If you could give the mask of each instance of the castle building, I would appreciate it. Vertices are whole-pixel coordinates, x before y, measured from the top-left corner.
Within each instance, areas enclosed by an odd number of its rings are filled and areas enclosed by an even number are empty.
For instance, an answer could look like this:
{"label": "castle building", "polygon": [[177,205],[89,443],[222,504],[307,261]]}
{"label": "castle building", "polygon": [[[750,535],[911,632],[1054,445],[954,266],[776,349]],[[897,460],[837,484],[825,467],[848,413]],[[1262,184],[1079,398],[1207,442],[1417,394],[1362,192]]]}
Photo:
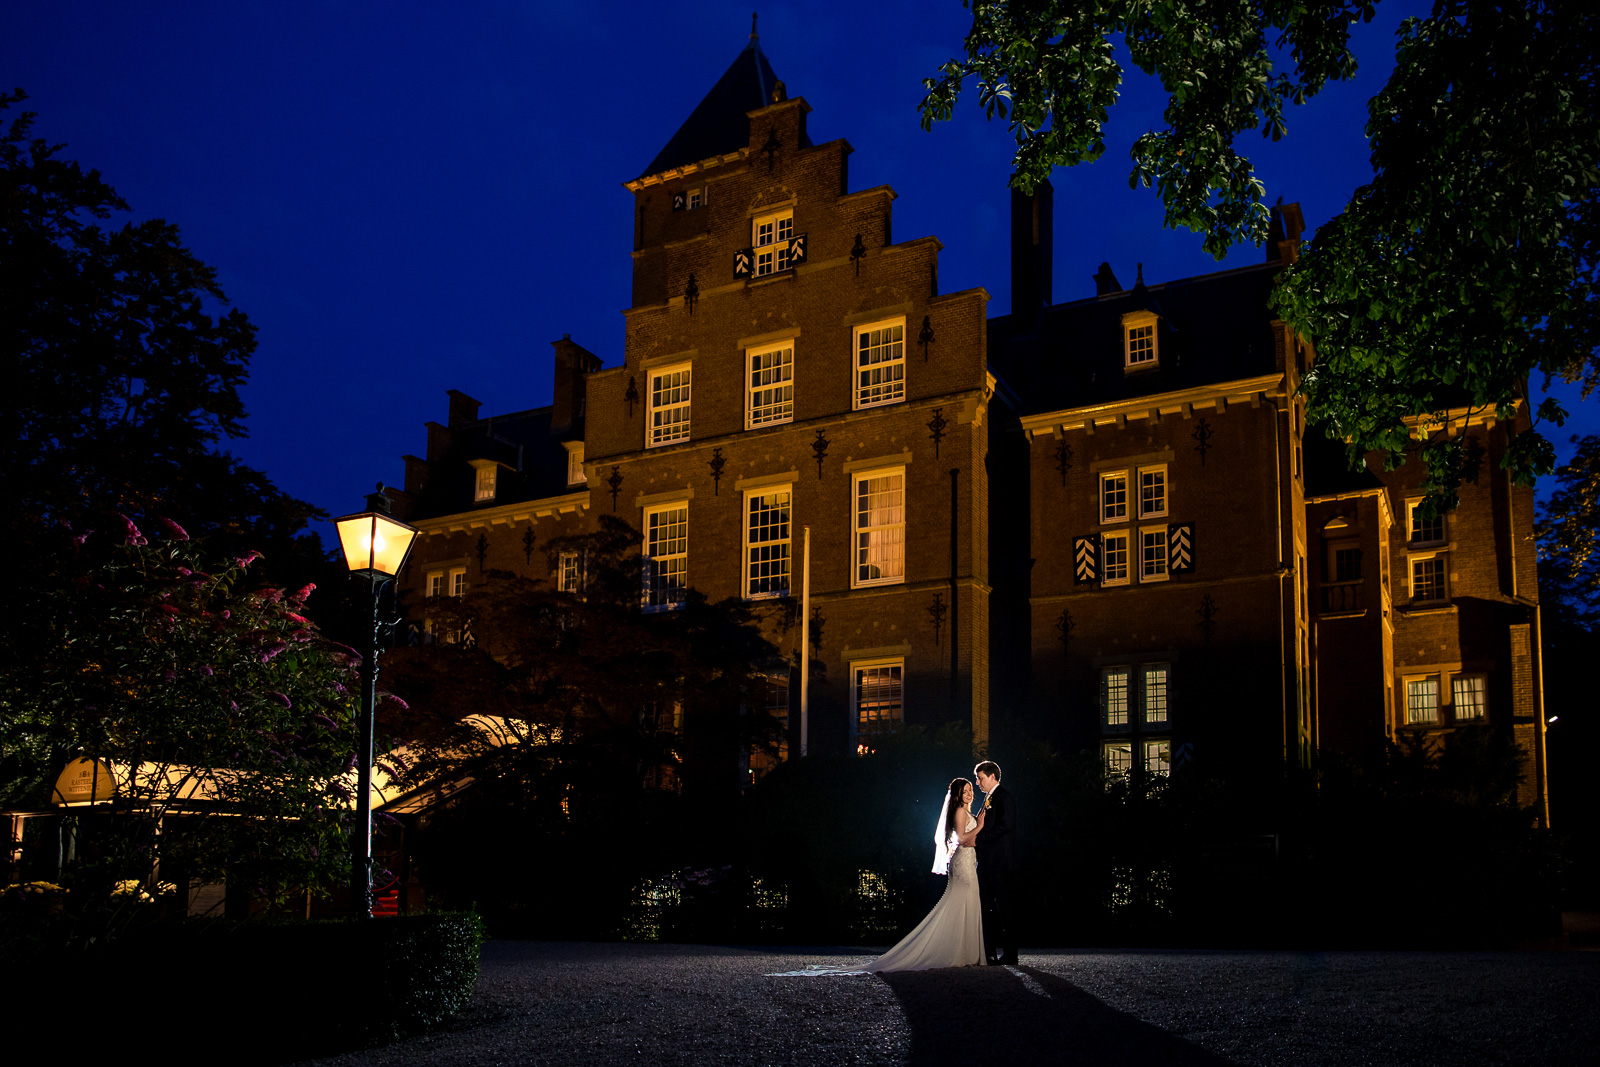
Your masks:
{"label": "castle building", "polygon": [[[634,196],[633,283],[620,360],[610,365],[568,338],[555,342],[553,405],[482,420],[477,400],[451,391],[447,424],[428,423],[426,457],[409,456],[396,511],[422,530],[402,583],[414,602],[463,592],[490,570],[508,570],[576,590],[583,561],[546,557],[535,546],[617,515],[640,531],[642,612],[673,612],[689,590],[756,603],[789,669],[773,673],[767,706],[790,722],[788,750],[855,751],[903,725],[967,724],[980,748],[995,734],[1099,750],[1112,770],[1140,777],[1195,766],[1268,778],[1313,765],[1321,752],[1359,757],[1409,733],[1446,733],[1470,722],[1508,723],[1529,753],[1528,802],[1544,794],[1532,490],[1511,486],[1495,462],[1516,425],[1458,411],[1449,425],[1485,457],[1480,477],[1443,519],[1422,517],[1419,466],[1350,472],[1340,449],[1308,430],[1297,386],[1316,354],[1268,309],[1275,275],[1296,257],[1303,225],[1297,204],[1278,207],[1266,262],[1189,279],[1124,287],[1104,264],[1084,297],[1052,304],[1050,187],[1012,199],[1012,314],[989,320],[983,289],[940,293],[937,238],[893,239],[891,188],[849,189],[847,141],[812,142],[804,99],[788,97],[755,36],[629,189]],[[798,689],[801,660],[811,662],[803,732]],[[754,754],[748,772],[757,775],[773,754]],[[808,575],[810,616],[798,607]]]}

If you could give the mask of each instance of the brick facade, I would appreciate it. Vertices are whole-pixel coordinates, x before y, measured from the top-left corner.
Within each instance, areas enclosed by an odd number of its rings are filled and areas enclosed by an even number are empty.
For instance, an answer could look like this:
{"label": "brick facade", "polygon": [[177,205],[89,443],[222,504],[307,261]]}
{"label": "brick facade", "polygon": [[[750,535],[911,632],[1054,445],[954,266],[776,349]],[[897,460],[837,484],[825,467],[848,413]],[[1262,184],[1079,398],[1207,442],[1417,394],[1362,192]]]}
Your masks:
{"label": "brick facade", "polygon": [[[838,752],[872,741],[861,728],[862,671],[898,668],[894,715],[905,724],[966,723],[980,749],[996,734],[1100,749],[1138,774],[1203,764],[1228,773],[1275,776],[1314,764],[1319,751],[1358,756],[1409,730],[1448,732],[1463,701],[1531,741],[1530,796],[1543,793],[1542,726],[1531,624],[1537,601],[1530,491],[1509,486],[1495,463],[1511,428],[1480,419],[1466,430],[1486,460],[1438,538],[1419,544],[1407,530],[1418,470],[1346,472],[1306,423],[1295,389],[1316,353],[1269,314],[1266,299],[1277,270],[1295,255],[1302,226],[1296,205],[1278,208],[1268,262],[1193,279],[1125,288],[1104,264],[1089,298],[1050,302],[1050,189],[1013,201],[1013,314],[988,320],[984,290],[940,294],[936,238],[892,239],[890,188],[848,189],[848,142],[811,143],[804,99],[787,99],[754,41],[644,175],[626,184],[634,198],[633,282],[620,362],[610,367],[566,337],[557,342],[553,406],[481,421],[474,400],[452,392],[447,425],[429,423],[426,458],[408,456],[399,510],[423,530],[404,581],[413,598],[428,595],[430,575],[503,569],[557,582],[537,544],[617,515],[645,533],[664,507],[687,537],[686,582],[711,600],[749,596],[751,501],[787,518],[789,579],[754,591],[770,638],[798,665],[802,542],[809,527],[813,633],[808,746]],[[1441,694],[1433,722],[1407,723],[1407,683],[1435,677]],[[1431,557],[1443,576],[1424,599],[1411,596],[1412,562]],[[1126,498],[1118,514],[1102,496],[1121,477]]]}

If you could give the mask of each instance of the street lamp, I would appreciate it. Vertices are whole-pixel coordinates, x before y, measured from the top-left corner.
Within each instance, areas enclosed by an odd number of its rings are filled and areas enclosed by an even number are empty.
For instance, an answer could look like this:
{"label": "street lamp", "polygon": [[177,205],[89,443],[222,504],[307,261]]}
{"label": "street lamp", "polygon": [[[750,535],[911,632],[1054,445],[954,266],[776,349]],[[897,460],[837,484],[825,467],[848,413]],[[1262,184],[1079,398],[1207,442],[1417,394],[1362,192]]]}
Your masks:
{"label": "street lamp", "polygon": [[379,603],[382,587],[394,579],[404,564],[418,531],[392,517],[390,504],[380,481],[376,492],[366,497],[367,511],[334,519],[349,572],[369,579],[373,606],[373,625],[362,653],[361,708],[355,765],[358,771],[356,826],[352,831],[351,862],[351,917],[371,918],[371,867],[372,857],[371,774],[374,758],[373,745],[378,645],[380,628]]}

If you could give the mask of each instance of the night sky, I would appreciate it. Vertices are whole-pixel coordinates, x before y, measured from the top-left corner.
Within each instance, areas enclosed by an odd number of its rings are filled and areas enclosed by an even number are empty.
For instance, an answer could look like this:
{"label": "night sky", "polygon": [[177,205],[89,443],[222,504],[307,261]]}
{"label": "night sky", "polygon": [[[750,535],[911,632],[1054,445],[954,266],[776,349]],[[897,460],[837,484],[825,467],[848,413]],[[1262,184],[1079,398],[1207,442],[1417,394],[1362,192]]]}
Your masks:
{"label": "night sky", "polygon": [[[408,2],[108,3],[103,0],[8,0],[0,10],[0,84],[26,90],[39,137],[68,144],[65,156],[100,170],[140,217],[169,218],[260,330],[246,398],[250,437],[225,445],[283,488],[335,514],[356,510],[375,481],[401,482],[400,454],[424,451],[424,420],[445,421],[447,388],[481,399],[485,416],[549,403],[552,341],[567,333],[613,366],[622,361],[623,309],[630,303],[631,197],[621,185],[639,174],[748,41],[751,2],[565,4],[472,0],[444,6]],[[1007,227],[1010,138],[1002,123],[985,123],[971,94],[954,121],[925,134],[917,121],[922,79],[957,52],[970,20],[958,0],[883,0],[873,3],[770,3],[760,6],[760,43],[791,94],[808,100],[812,141],[849,140],[851,188],[894,187],[895,238],[940,237],[942,291],[986,287],[992,315],[1009,310]],[[1218,265],[1194,234],[1164,230],[1154,193],[1128,190],[1128,145],[1160,120],[1160,90],[1134,70],[1112,115],[1106,156],[1096,165],[1056,171],[1054,300],[1092,295],[1091,274],[1103,259],[1131,286],[1138,261],[1150,283],[1258,261],[1263,251],[1245,246]],[[1285,142],[1243,137],[1271,200],[1299,201],[1312,228],[1334,215],[1370,173],[1364,137],[1365,105],[1392,67],[1394,27],[1427,5],[1387,0],[1355,39],[1362,72],[1291,113]],[[1568,432],[1600,432],[1600,405],[1560,392],[1578,418],[1551,434],[1565,456]]]}

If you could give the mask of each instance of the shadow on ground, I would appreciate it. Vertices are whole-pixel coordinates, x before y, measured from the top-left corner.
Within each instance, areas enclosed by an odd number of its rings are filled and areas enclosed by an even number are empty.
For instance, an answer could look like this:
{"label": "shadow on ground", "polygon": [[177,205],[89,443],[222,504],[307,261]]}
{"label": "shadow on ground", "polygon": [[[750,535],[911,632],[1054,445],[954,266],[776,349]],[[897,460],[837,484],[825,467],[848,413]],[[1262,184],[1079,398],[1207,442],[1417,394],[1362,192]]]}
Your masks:
{"label": "shadow on ground", "polygon": [[1112,1008],[1064,979],[1032,968],[975,967],[881,974],[893,991],[911,1029],[911,1062],[919,1067],[936,1067],[947,1064],[974,1067],[997,1058],[1017,1063],[1020,1055],[1045,1063],[1069,1061],[1076,1067],[1125,1067],[1129,1064],[1161,1064],[1167,1067],[1229,1067],[1230,1062],[1129,1014]]}

